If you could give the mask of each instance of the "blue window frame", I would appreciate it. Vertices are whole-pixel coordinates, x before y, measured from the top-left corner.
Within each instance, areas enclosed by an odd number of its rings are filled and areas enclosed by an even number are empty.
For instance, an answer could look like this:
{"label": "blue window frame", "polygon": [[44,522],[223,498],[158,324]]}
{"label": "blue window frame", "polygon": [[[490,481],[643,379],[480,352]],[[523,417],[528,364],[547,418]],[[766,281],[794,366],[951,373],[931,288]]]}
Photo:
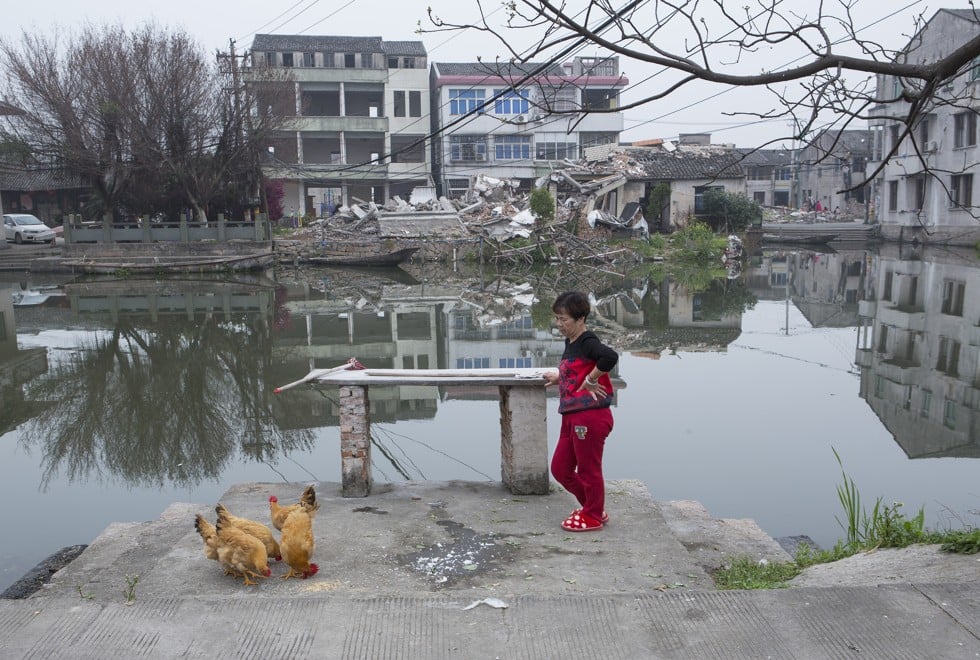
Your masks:
{"label": "blue window frame", "polygon": [[495,89],[494,92],[494,113],[500,115],[515,115],[527,113],[529,109],[528,92],[524,90]]}
{"label": "blue window frame", "polygon": [[531,151],[531,136],[497,136],[495,139],[495,158],[498,160],[518,160],[520,159],[529,160]]}
{"label": "blue window frame", "polygon": [[485,90],[481,89],[449,89],[450,115],[462,115],[474,112],[483,112],[485,96]]}

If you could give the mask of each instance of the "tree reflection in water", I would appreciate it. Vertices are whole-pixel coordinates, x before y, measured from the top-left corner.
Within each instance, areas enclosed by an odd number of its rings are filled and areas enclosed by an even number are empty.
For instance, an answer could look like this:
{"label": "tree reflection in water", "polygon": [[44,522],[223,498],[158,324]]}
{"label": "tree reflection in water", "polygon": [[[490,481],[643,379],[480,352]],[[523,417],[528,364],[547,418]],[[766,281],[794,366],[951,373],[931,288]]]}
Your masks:
{"label": "tree reflection in water", "polygon": [[[290,451],[310,449],[314,437],[310,429],[284,430],[277,425],[272,414],[271,390],[264,377],[270,367],[271,343],[268,319],[246,315],[197,318],[165,316],[143,328],[133,319],[121,318],[111,331],[93,334],[94,339],[31,384],[31,398],[51,402],[46,412],[26,425],[21,442],[44,450],[43,489],[60,475],[70,480],[119,478],[134,486],[162,486],[168,482],[183,488],[217,477],[239,450],[244,458],[265,462]],[[277,413],[289,415],[288,402],[277,401]]]}

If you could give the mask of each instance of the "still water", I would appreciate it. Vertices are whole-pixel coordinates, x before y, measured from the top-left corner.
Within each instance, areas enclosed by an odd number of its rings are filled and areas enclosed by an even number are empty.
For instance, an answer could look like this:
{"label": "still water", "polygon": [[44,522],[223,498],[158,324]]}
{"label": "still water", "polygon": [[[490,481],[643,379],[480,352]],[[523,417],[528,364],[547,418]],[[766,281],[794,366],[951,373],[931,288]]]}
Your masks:
{"label": "still water", "polygon": [[[606,446],[606,477],[641,479],[656,499],[696,499],[718,517],[755,519],[772,537],[806,534],[826,548],[842,537],[836,488],[843,480],[835,449],[867,504],[903,502],[909,515],[924,506],[930,528],[976,526],[980,521],[980,267],[973,253],[906,253],[887,247],[874,251],[777,251],[748,256],[740,277],[666,276],[660,267],[624,274],[571,270],[521,274],[324,270],[289,276],[204,280],[47,279],[0,274],[0,520],[0,591],[49,554],[67,545],[90,542],[109,522],[154,520],[172,501],[214,504],[231,484],[245,481],[340,482],[336,391],[299,387],[274,395],[273,388],[355,357],[369,367],[420,368],[556,366],[563,342],[551,327],[550,301],[559,289],[582,288],[594,296],[596,312],[589,325],[622,351],[616,375],[615,429]],[[371,389],[375,480],[499,480],[499,415],[495,390],[414,386]],[[557,401],[549,400],[549,436],[558,435]]]}

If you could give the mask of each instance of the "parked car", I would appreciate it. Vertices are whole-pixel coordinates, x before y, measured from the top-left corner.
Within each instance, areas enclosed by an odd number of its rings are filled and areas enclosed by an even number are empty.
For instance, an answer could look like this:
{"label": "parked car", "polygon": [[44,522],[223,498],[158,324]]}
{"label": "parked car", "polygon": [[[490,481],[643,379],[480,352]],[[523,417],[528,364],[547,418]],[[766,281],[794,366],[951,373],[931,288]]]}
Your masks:
{"label": "parked car", "polygon": [[55,239],[55,233],[37,217],[31,214],[3,214],[4,237],[6,241],[13,241],[19,244],[26,242],[36,242],[52,243]]}

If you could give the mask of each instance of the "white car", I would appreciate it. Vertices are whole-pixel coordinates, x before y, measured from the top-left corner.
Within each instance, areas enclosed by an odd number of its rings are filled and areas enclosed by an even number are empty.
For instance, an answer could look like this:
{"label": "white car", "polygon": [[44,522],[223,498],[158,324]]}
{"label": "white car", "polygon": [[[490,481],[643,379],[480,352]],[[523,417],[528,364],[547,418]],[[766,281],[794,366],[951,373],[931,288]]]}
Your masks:
{"label": "white car", "polygon": [[55,239],[55,233],[34,215],[28,214],[3,214],[4,237],[6,241],[13,241],[19,244],[26,242],[39,242],[52,243]]}

